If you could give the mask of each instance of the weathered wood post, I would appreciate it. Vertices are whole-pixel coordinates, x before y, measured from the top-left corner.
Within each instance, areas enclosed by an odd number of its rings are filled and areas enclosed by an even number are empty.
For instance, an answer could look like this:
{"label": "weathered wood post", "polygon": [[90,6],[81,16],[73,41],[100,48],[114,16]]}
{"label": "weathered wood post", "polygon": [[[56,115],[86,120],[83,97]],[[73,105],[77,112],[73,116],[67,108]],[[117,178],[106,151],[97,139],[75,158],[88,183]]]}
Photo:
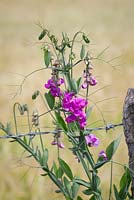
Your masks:
{"label": "weathered wood post", "polygon": [[[134,88],[129,88],[127,92],[127,95],[125,99],[123,110],[123,124],[125,137],[128,148],[129,162],[129,166],[131,170],[132,171],[134,172]],[[132,173],[131,174],[132,179],[131,190],[132,194],[132,198],[134,198],[134,173]]]}

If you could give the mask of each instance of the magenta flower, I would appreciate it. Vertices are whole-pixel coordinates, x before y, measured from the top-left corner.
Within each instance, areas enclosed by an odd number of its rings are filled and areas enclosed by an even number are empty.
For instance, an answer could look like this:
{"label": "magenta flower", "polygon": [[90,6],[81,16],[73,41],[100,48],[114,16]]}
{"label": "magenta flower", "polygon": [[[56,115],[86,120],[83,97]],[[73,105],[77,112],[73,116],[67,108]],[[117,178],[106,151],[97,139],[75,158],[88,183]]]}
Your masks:
{"label": "magenta flower", "polygon": [[97,80],[92,76],[91,75],[89,82],[88,82],[91,86],[95,86],[97,84]]}
{"label": "magenta flower", "polygon": [[65,110],[65,111],[69,112],[69,114],[66,118],[66,122],[69,123],[73,123],[71,122],[77,121],[79,124],[81,129],[83,129],[86,125],[86,115],[84,111],[83,110],[86,106],[88,103],[88,101],[82,98],[74,96],[74,93],[72,92],[66,92],[64,95],[64,97],[62,101],[62,106]]}
{"label": "magenta flower", "polygon": [[82,83],[82,88],[85,89],[87,88],[88,84],[86,80],[85,80],[83,84]]}
{"label": "magenta flower", "polygon": [[98,156],[98,157],[104,159],[102,160],[107,160],[108,159],[106,154],[104,150],[102,150],[102,152],[101,150]]}
{"label": "magenta flower", "polygon": [[66,121],[67,123],[71,123],[77,120],[77,117],[73,114],[69,115],[67,118],[66,116]]}
{"label": "magenta flower", "polygon": [[54,141],[51,142],[51,145],[56,145],[60,148],[64,148],[65,147],[64,144],[59,141],[54,140]]}
{"label": "magenta flower", "polygon": [[45,88],[50,89],[50,92],[52,96],[57,97],[61,96],[62,94],[61,90],[60,90],[59,86],[64,83],[64,79],[61,78],[56,81],[53,80],[53,76],[52,78],[48,80],[46,84],[44,86]]}
{"label": "magenta flower", "polygon": [[96,146],[96,148],[99,144],[99,140],[95,135],[91,134],[85,136],[86,144],[91,147],[94,146]]}

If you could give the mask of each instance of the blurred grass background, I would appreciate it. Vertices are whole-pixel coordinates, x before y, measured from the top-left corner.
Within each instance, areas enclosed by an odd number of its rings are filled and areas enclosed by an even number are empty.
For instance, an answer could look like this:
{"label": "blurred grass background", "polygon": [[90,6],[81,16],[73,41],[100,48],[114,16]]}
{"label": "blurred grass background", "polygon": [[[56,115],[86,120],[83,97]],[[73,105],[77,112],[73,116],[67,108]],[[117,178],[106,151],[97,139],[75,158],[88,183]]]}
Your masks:
{"label": "blurred grass background", "polygon": [[[108,46],[109,46],[103,57],[105,61],[121,55],[121,57],[113,61],[113,65],[118,65],[114,68],[103,62],[97,61],[94,63],[95,67],[95,73],[99,83],[96,88],[91,88],[91,93],[102,87],[107,86],[90,97],[94,102],[101,101],[97,104],[102,112],[104,117],[108,123],[119,123],[122,119],[122,108],[128,87],[134,87],[134,45],[133,41],[134,31],[134,1],[130,0],[93,0],[95,1],[87,0],[25,0],[21,1],[17,0],[0,0],[0,89],[1,93],[0,104],[0,120],[4,123],[8,121],[12,121],[12,109],[13,103],[19,101],[23,104],[28,103],[32,112],[32,107],[42,109],[44,104],[31,101],[31,96],[35,89],[39,89],[43,92],[43,85],[50,74],[43,73],[38,73],[29,78],[24,85],[21,96],[12,97],[18,88],[12,85],[20,84],[23,77],[15,73],[26,75],[32,71],[43,66],[43,58],[40,45],[36,42],[41,29],[35,24],[39,22],[50,30],[59,37],[62,32],[66,32],[71,36],[77,31],[81,29],[85,31],[89,36],[92,42],[90,51],[95,55]],[[13,199],[18,200],[54,200],[63,199],[61,195],[54,193],[56,187],[46,178],[39,176],[40,172],[38,168],[32,168],[28,166],[30,162],[33,167],[38,165],[34,161],[21,158],[23,150],[16,144],[10,144],[8,141],[0,139],[0,199],[7,200]],[[102,149],[114,138],[123,133],[122,128],[118,128],[107,134],[103,132],[96,133],[101,140],[101,144],[99,148]],[[121,144],[114,159],[124,164],[128,162],[127,152],[127,148],[124,141],[124,137],[122,137]],[[109,174],[110,174],[108,166],[101,170],[101,174],[103,182],[102,187],[104,199],[107,199]],[[75,170],[76,174],[82,174],[81,170],[79,166],[66,148],[61,154],[65,157]],[[89,124],[101,119],[100,112],[95,108]],[[117,182],[122,174],[122,168],[114,165],[114,177]],[[52,160],[55,156],[55,148],[49,145],[53,137],[49,136],[44,142],[51,150]],[[96,156],[99,150],[93,149],[93,152]],[[49,121],[44,121],[45,125]],[[68,142],[64,139],[65,144]],[[109,98],[109,100],[103,100]],[[78,74],[80,73],[78,69]]]}

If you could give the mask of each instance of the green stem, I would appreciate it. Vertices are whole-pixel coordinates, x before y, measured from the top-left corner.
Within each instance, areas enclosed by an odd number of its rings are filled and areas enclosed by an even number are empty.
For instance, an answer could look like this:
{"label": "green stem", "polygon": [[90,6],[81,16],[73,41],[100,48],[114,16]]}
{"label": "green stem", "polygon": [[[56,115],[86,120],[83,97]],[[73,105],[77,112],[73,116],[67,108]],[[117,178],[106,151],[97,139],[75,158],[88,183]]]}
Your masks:
{"label": "green stem", "polygon": [[[64,195],[65,197],[68,196],[68,195],[65,190],[62,184],[51,171],[48,170],[50,169],[42,167],[42,168],[46,173],[47,171],[47,173],[50,178],[58,187]],[[22,139],[18,138],[16,138],[16,141],[27,151],[34,157],[36,161],[40,164],[40,161],[38,157],[34,152],[32,148],[25,144]]]}
{"label": "green stem", "polygon": [[[83,167],[89,180],[91,181],[91,175],[88,167],[82,155],[81,156],[81,152],[78,150],[77,149],[76,153],[78,157],[78,158],[82,164]],[[79,145],[75,138],[73,138],[69,133],[68,138],[69,136],[74,147],[77,147],[75,148],[79,149],[79,146],[77,145]]]}
{"label": "green stem", "polygon": [[[76,32],[73,38],[70,52],[70,55],[72,55],[73,51],[74,44],[75,40],[78,35],[78,34],[82,34],[84,32],[79,31],[77,32]],[[71,78],[73,76],[72,67],[73,65],[72,60],[69,56],[69,63],[71,67]]]}
{"label": "green stem", "polygon": [[110,183],[109,196],[109,200],[111,199],[112,189],[112,184],[113,170],[113,163],[111,159],[111,164],[110,177]]}
{"label": "green stem", "polygon": [[22,106],[17,102],[16,102],[13,107],[13,113],[15,126],[16,135],[18,135],[17,121],[16,116],[16,108],[17,104],[18,106]]}

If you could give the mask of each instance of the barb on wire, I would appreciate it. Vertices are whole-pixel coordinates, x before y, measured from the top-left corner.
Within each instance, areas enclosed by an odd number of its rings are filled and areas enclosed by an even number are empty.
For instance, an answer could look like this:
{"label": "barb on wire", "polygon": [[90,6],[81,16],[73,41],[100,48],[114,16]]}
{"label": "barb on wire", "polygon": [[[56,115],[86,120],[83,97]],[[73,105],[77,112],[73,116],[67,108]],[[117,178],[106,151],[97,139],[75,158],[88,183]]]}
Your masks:
{"label": "barb on wire", "polygon": [[[58,130],[50,131],[33,132],[31,132],[23,134],[19,133],[21,134],[18,133],[18,135],[14,135],[10,133],[11,134],[7,135],[0,136],[0,139],[10,139],[8,138],[13,139],[24,137],[27,136],[33,136],[31,137],[38,135],[54,134],[56,134],[60,132],[63,132],[63,130],[59,129]],[[106,132],[110,130],[111,129],[121,126],[123,126],[123,123],[118,123],[120,124],[107,124],[106,126],[102,127],[90,128],[86,128],[85,131],[90,131],[86,134],[89,134],[89,132],[103,130],[107,131]]]}

